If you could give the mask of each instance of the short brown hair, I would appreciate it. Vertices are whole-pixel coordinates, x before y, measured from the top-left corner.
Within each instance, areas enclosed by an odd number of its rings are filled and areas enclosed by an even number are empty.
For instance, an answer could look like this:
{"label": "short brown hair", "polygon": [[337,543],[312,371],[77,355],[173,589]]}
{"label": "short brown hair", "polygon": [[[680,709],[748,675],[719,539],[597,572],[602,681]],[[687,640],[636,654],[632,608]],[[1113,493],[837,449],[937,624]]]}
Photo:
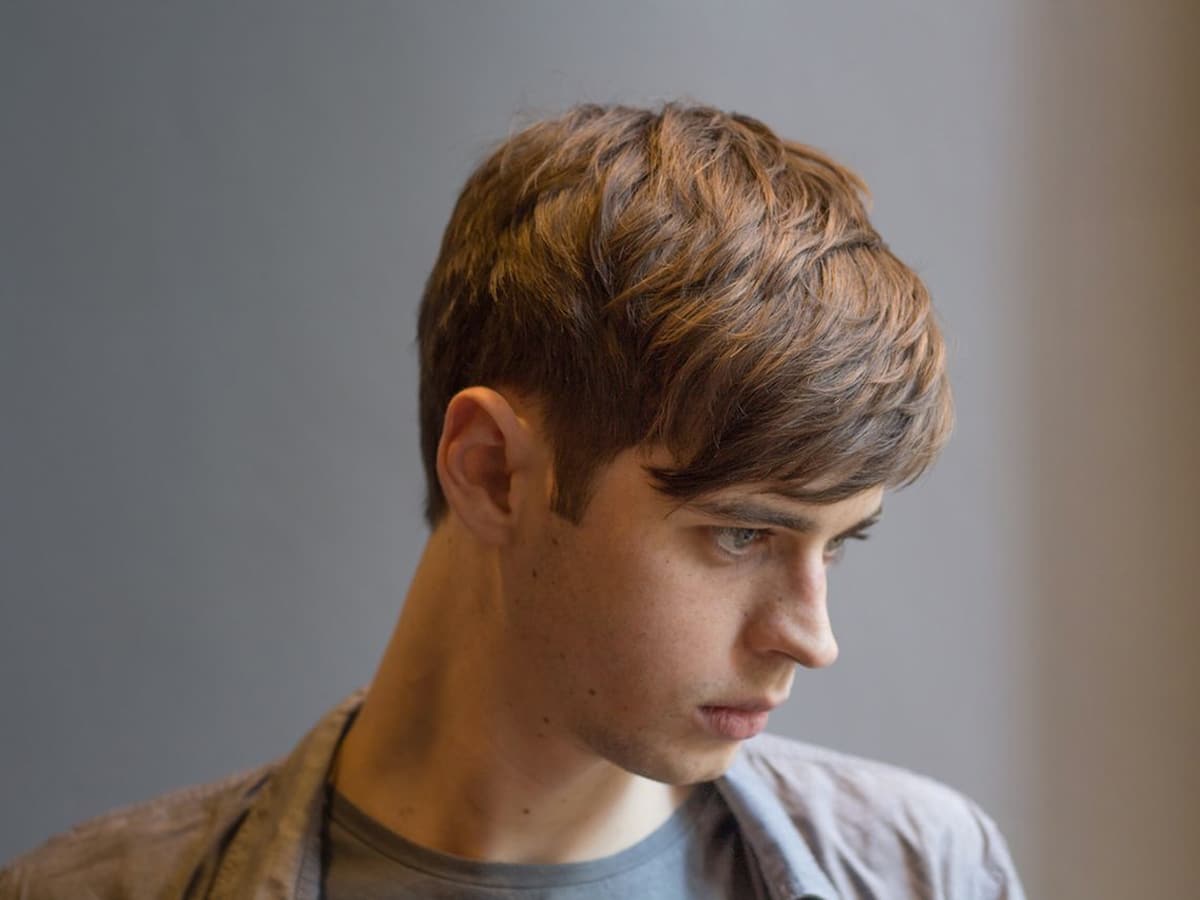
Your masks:
{"label": "short brown hair", "polygon": [[473,385],[507,386],[538,401],[555,459],[555,511],[577,523],[585,510],[594,473],[623,449],[644,443],[668,447],[677,467],[651,470],[662,492],[684,500],[739,483],[768,483],[798,499],[829,503],[875,485],[906,485],[926,468],[949,435],[952,413],[942,339],[921,279],[889,251],[867,219],[863,181],[813,148],[781,139],[757,119],[708,107],[667,104],[658,110],[584,104],[507,138],[472,174],[458,199],[422,299],[419,318],[421,438],[427,481],[426,518],[435,526],[447,507],[436,473],[436,453],[447,403],[457,391]]}

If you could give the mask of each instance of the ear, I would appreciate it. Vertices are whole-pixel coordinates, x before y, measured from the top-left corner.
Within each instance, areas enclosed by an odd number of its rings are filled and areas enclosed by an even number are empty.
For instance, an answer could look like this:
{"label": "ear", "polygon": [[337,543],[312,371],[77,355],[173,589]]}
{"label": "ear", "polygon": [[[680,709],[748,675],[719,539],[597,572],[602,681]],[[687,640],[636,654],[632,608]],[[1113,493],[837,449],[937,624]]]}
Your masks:
{"label": "ear", "polygon": [[529,478],[539,463],[538,440],[529,422],[521,417],[507,398],[495,390],[478,386],[465,389],[452,397],[447,407],[437,454],[437,472],[447,503],[460,520],[483,542],[496,545],[507,543],[513,533],[525,494],[536,481]]}

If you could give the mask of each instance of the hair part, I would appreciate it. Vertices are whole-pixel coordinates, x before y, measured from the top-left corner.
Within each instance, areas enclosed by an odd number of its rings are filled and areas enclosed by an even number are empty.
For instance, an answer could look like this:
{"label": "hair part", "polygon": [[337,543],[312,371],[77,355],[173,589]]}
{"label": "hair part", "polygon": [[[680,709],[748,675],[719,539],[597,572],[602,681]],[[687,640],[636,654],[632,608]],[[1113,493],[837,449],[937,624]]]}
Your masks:
{"label": "hair part", "polygon": [[907,485],[930,464],[950,434],[952,410],[942,339],[922,280],[888,250],[866,217],[866,186],[857,176],[810,147],[781,139],[757,119],[708,107],[667,104],[658,110],[588,104],[524,129],[503,142],[471,175],[458,199],[422,299],[419,316],[421,440],[427,479],[426,517],[433,527],[447,508],[435,471],[445,407],[456,392],[473,385],[507,386],[537,401],[554,455],[554,510],[574,522],[581,520],[597,470],[629,446],[664,445],[677,465],[650,470],[661,491],[682,501],[741,483],[767,483],[798,499],[829,503],[870,487]]}

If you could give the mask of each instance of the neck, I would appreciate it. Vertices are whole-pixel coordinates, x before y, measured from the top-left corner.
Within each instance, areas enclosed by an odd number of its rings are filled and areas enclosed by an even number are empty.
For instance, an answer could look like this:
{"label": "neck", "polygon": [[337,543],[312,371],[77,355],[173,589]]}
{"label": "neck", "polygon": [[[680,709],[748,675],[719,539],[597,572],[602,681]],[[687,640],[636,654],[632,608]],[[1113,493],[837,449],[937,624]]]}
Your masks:
{"label": "neck", "polygon": [[562,863],[597,859],[632,846],[664,823],[690,792],[689,786],[673,787],[624,771],[593,752],[567,728],[564,715],[542,700],[538,674],[525,672],[506,641],[505,612],[508,603],[497,550],[480,545],[451,518],[434,532],[419,564],[398,623],[362,707],[339,750],[332,781],[343,795],[385,826],[419,845],[465,858],[514,863]]}

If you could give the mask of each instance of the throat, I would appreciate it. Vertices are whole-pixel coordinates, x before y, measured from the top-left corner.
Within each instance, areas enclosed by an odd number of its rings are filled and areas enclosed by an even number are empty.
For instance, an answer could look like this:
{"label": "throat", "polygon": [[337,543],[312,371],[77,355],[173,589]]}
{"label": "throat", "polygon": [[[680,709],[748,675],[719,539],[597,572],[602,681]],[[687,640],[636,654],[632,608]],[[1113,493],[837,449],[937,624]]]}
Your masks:
{"label": "throat", "polygon": [[601,859],[631,847],[661,827],[689,797],[696,786],[671,786],[636,776],[601,760],[554,773],[542,771],[535,776],[512,760],[451,751],[416,760],[374,749],[368,721],[359,716],[344,739],[329,779],[342,796],[376,822],[414,844],[457,857],[481,861],[521,864],[557,864]]}

